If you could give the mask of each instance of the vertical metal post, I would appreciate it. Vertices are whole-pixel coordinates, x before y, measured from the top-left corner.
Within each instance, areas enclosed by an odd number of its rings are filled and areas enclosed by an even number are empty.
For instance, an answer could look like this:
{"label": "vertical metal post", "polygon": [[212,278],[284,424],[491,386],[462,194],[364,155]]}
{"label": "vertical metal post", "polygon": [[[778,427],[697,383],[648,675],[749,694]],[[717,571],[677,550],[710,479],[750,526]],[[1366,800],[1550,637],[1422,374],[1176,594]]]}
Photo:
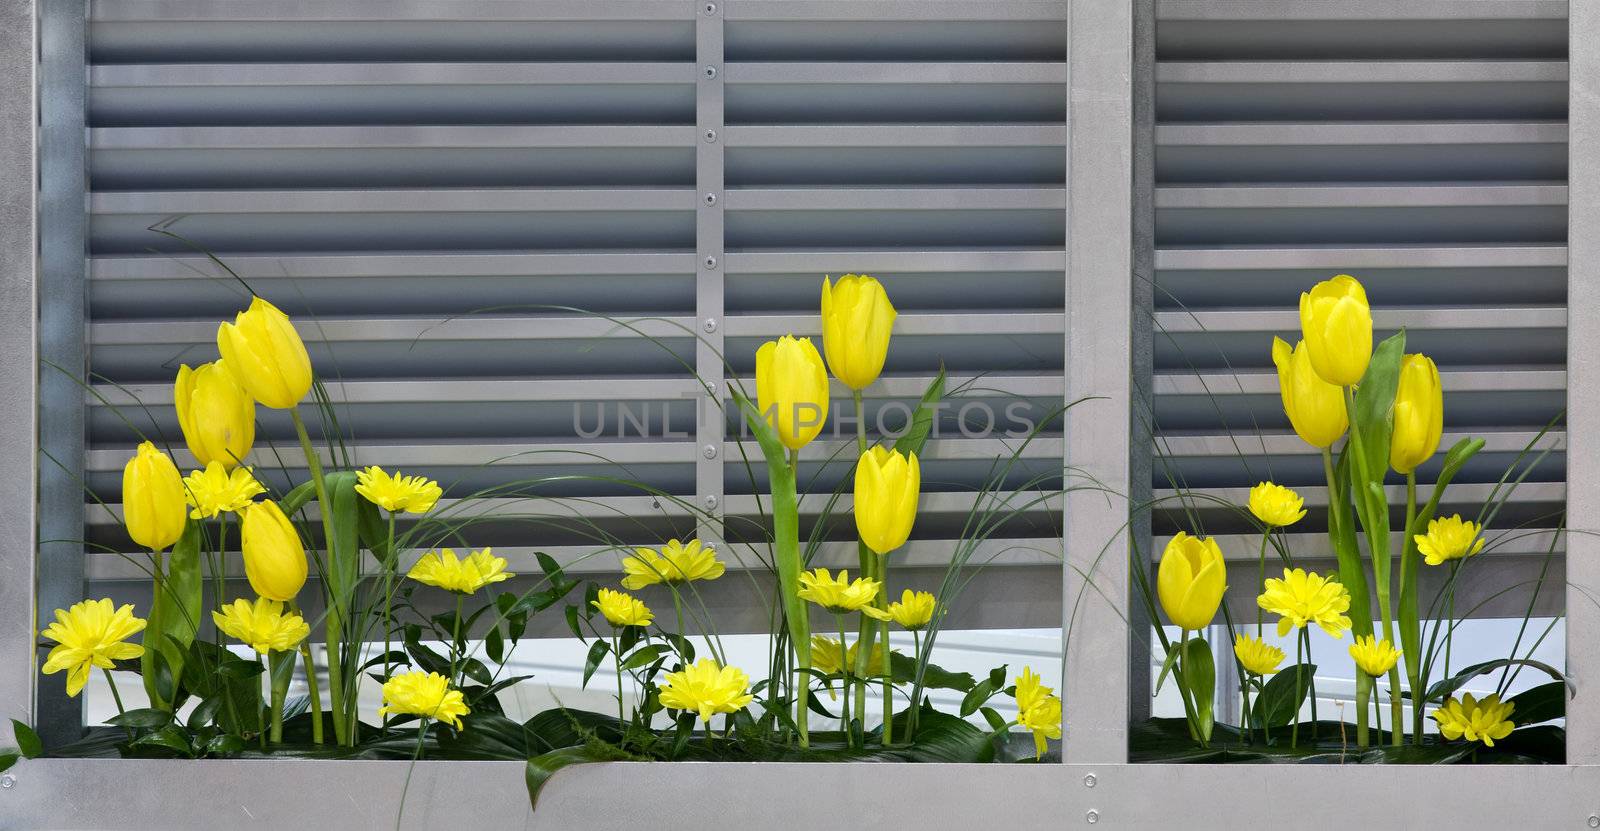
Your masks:
{"label": "vertical metal post", "polygon": [[[50,621],[56,608],[64,608],[83,599],[85,547],[84,510],[85,414],[83,382],[88,378],[86,273],[87,193],[86,155],[87,0],[43,0],[40,17],[39,254],[38,409],[51,417],[39,419],[38,498],[39,569],[36,580],[40,624]],[[64,673],[39,678],[37,722],[42,737],[51,744],[76,740],[83,732],[83,700],[66,696]]]}
{"label": "vertical metal post", "polygon": [[696,102],[697,143],[696,162],[697,209],[696,230],[698,258],[696,280],[696,314],[697,324],[696,372],[709,389],[697,391],[702,395],[696,433],[696,496],[698,507],[714,518],[701,524],[700,537],[708,541],[721,539],[721,519],[724,508],[724,440],[726,417],[721,403],[728,400],[724,370],[724,272],[727,264],[724,248],[724,96],[723,35],[725,6],[732,0],[704,0],[695,4],[697,73]]}
{"label": "vertical metal post", "polygon": [[1066,274],[1066,401],[1095,397],[1069,409],[1065,423],[1067,483],[1082,488],[1068,493],[1065,506],[1066,566],[1064,570],[1065,762],[1119,763],[1126,761],[1129,714],[1129,576],[1127,523],[1130,476],[1131,341],[1133,308],[1131,124],[1132,9],[1127,0],[1075,0],[1068,4],[1068,188]]}
{"label": "vertical metal post", "polygon": [[[28,723],[34,720],[34,632],[36,433],[36,178],[36,9],[33,0],[0,0],[0,112],[6,115],[0,119],[0,485],[7,497],[0,500],[0,702],[5,702],[7,715]],[[0,744],[14,745],[8,721],[0,721]]]}
{"label": "vertical metal post", "polygon": [[1588,462],[1600,457],[1600,361],[1594,345],[1600,340],[1600,46],[1593,34],[1600,29],[1600,4],[1576,2],[1569,5],[1569,150],[1567,417],[1568,464],[1566,559],[1567,670],[1579,691],[1567,704],[1567,764],[1600,764],[1600,669],[1600,606],[1596,606],[1595,593],[1600,587],[1600,520],[1600,475]]}
{"label": "vertical metal post", "polygon": [[[1132,245],[1131,378],[1133,387],[1130,403],[1130,501],[1134,506],[1147,505],[1152,497],[1154,432],[1153,387],[1153,332],[1155,287],[1154,186],[1155,144],[1155,0],[1133,0],[1132,73]],[[1130,600],[1127,617],[1130,638],[1128,687],[1131,721],[1141,721],[1150,717],[1151,624],[1145,605]],[[1150,510],[1134,510],[1129,527],[1131,566],[1148,572],[1153,555]]]}

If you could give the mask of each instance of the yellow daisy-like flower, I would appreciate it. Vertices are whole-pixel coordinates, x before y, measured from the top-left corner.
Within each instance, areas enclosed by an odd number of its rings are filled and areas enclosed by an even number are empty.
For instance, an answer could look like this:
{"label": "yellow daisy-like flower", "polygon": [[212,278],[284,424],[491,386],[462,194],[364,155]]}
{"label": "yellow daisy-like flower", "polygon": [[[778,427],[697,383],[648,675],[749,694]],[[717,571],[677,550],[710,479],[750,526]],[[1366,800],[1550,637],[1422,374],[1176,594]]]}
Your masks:
{"label": "yellow daisy-like flower", "polygon": [[1294,490],[1269,482],[1261,482],[1252,488],[1249,494],[1249,509],[1256,518],[1270,527],[1284,527],[1294,524],[1306,515],[1303,498]]}
{"label": "yellow daisy-like flower", "polygon": [[442,490],[437,482],[418,475],[409,476],[396,474],[392,475],[377,466],[371,466],[356,473],[358,483],[354,490],[368,501],[391,512],[401,512],[421,514],[430,511],[442,495]]}
{"label": "yellow daisy-like flower", "polygon": [[1017,723],[1031,731],[1035,742],[1036,759],[1042,756],[1047,748],[1047,739],[1059,739],[1061,735],[1061,701],[1054,693],[1054,688],[1042,685],[1040,677],[1028,667],[1024,667],[1020,676],[1016,678],[1014,695],[1018,709]]}
{"label": "yellow daisy-like flower", "polygon": [[596,600],[590,603],[602,614],[611,625],[618,628],[630,626],[647,627],[653,620],[653,613],[644,603],[626,593],[603,588],[598,591]]}
{"label": "yellow daisy-like flower", "polygon": [[1268,644],[1260,639],[1238,634],[1234,643],[1234,654],[1241,665],[1249,673],[1260,676],[1274,674],[1285,657],[1283,649]]}
{"label": "yellow daisy-like flower", "polygon": [[1401,656],[1400,651],[1396,650],[1389,640],[1378,641],[1374,635],[1355,638],[1348,651],[1361,671],[1372,677],[1380,677],[1389,672],[1396,664]]}
{"label": "yellow daisy-like flower", "polygon": [[749,680],[745,672],[733,666],[723,667],[713,658],[702,658],[696,663],[679,672],[667,673],[659,694],[660,705],[668,709],[696,711],[707,723],[716,713],[732,713],[742,709],[754,699],[748,690]]}
{"label": "yellow daisy-like flower", "polygon": [[291,651],[309,635],[309,626],[299,614],[285,613],[284,603],[260,597],[253,602],[240,597],[220,611],[212,611],[213,620],[220,631],[251,646],[259,654]]}
{"label": "yellow daisy-like flower", "polygon": [[1281,616],[1277,624],[1279,637],[1286,636],[1290,630],[1314,623],[1321,627],[1329,636],[1337,639],[1352,626],[1352,620],[1345,614],[1350,608],[1350,597],[1347,589],[1333,577],[1308,572],[1298,569],[1285,569],[1283,579],[1269,578],[1265,581],[1264,591],[1258,598],[1258,605],[1264,610]]}
{"label": "yellow daisy-like flower", "polygon": [[714,549],[705,547],[699,539],[692,539],[686,544],[672,538],[660,551],[648,548],[637,548],[634,555],[623,559],[622,564],[625,575],[621,582],[624,588],[638,590],[655,583],[678,584],[700,580],[715,580],[724,574],[726,566],[716,558]]}
{"label": "yellow daisy-like flower", "polygon": [[1418,551],[1423,554],[1428,565],[1440,565],[1450,560],[1460,559],[1477,554],[1486,543],[1480,535],[1482,527],[1472,521],[1465,521],[1457,514],[1447,518],[1435,518],[1429,522],[1427,534],[1413,536]]}
{"label": "yellow daisy-like flower", "polygon": [[503,558],[493,556],[491,547],[474,552],[464,559],[458,559],[453,549],[445,548],[435,552],[429,552],[417,561],[407,573],[407,577],[432,586],[463,594],[472,594],[487,585],[503,581],[517,575],[506,571],[507,561]]}
{"label": "yellow daisy-like flower", "polygon": [[191,509],[190,517],[194,519],[208,519],[225,512],[238,512],[250,504],[254,497],[264,492],[264,488],[253,476],[249,469],[241,465],[229,470],[219,461],[213,460],[202,470],[192,471],[184,480],[186,500]]}
{"label": "yellow daisy-like flower", "polygon": [[[887,619],[891,620],[907,630],[913,631],[923,629],[930,623],[936,608],[936,597],[928,592],[914,592],[908,589],[903,591],[900,601],[889,603],[887,609]],[[881,620],[885,619],[875,610],[868,615]]]}
{"label": "yellow daisy-like flower", "polygon": [[[812,668],[825,674],[833,674],[842,672],[846,666],[853,672],[858,655],[859,642],[850,646],[847,655],[843,656],[845,664],[841,666],[840,639],[819,635],[813,635],[811,640]],[[884,653],[882,641],[875,641],[868,661],[867,674],[871,676],[881,676],[884,671]]]}
{"label": "yellow daisy-like flower", "polygon": [[448,679],[438,673],[415,671],[394,676],[381,686],[383,704],[378,711],[378,715],[415,715],[450,724],[457,729],[462,729],[461,716],[471,714],[461,691],[450,688]]}
{"label": "yellow daisy-like flower", "polygon": [[881,586],[881,582],[867,578],[859,578],[851,582],[847,570],[841,570],[837,578],[832,577],[828,569],[820,567],[812,571],[802,572],[799,576],[800,589],[797,595],[802,599],[812,602],[835,614],[862,611],[875,618],[883,620],[889,619],[887,613],[869,606],[876,597]]}
{"label": "yellow daisy-like flower", "polygon": [[115,607],[110,599],[82,601],[65,610],[55,609],[56,620],[40,633],[43,637],[56,641],[59,645],[52,648],[42,669],[44,675],[67,670],[67,693],[76,697],[82,690],[93,667],[112,669],[115,661],[139,658],[145,653],[144,646],[123,641],[146,628],[147,621],[134,616],[132,604]]}
{"label": "yellow daisy-like flower", "polygon": [[1513,702],[1501,702],[1497,694],[1493,694],[1478,702],[1471,693],[1465,693],[1459,700],[1453,696],[1440,708],[1430,715],[1438,722],[1440,731],[1448,741],[1464,738],[1469,741],[1480,741],[1491,748],[1497,740],[1503,739],[1513,731],[1515,725],[1510,719],[1515,706]]}

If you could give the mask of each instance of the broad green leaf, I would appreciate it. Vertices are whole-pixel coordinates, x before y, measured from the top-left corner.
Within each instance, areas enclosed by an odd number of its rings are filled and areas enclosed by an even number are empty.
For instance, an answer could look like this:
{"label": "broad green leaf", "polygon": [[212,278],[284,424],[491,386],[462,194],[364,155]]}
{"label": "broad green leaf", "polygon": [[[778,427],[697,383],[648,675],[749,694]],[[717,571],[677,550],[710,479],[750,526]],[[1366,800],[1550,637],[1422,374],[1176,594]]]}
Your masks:
{"label": "broad green leaf", "polygon": [[1528,726],[1564,717],[1567,691],[1567,684],[1561,680],[1539,685],[1526,690],[1507,700],[1515,706],[1510,719],[1519,727]]}
{"label": "broad green leaf", "polygon": [[1006,730],[1008,723],[1005,718],[992,708],[987,706],[980,708],[980,711],[991,728],[996,731]]}
{"label": "broad green leaf", "polygon": [[379,507],[361,497],[356,508],[358,533],[361,544],[373,552],[378,561],[386,567],[391,568],[395,567],[393,542],[389,534],[389,526]]}
{"label": "broad green leaf", "polygon": [[172,721],[172,713],[156,708],[141,708],[129,710],[107,719],[105,723],[121,727],[131,727],[141,729],[152,729],[165,726]]}
{"label": "broad green leaf", "polygon": [[499,625],[495,624],[490,626],[486,635],[484,645],[487,656],[496,664],[503,663],[505,642]]}
{"label": "broad green leaf", "polygon": [[1188,641],[1185,647],[1181,667],[1182,681],[1189,692],[1195,706],[1197,723],[1196,727],[1203,741],[1210,741],[1214,723],[1214,700],[1216,685],[1214,658],[1208,642],[1197,637]]}
{"label": "broad green leaf", "polygon": [[360,506],[367,503],[355,490],[358,483],[355,473],[350,471],[339,471],[326,475],[325,482],[333,516],[329,527],[333,537],[329,544],[329,558],[324,578],[327,582],[331,603],[338,609],[341,618],[347,618],[353,608],[354,592],[359,579],[360,563]]}
{"label": "broad green leaf", "polygon": [[1285,667],[1267,681],[1253,706],[1253,722],[1272,728],[1280,727],[1290,723],[1306,699],[1317,668],[1315,664],[1303,663],[1298,666],[1298,686],[1296,666]]}
{"label": "broad green leaf", "polygon": [[159,747],[174,751],[182,755],[191,757],[195,754],[193,748],[181,729],[174,725],[169,725],[154,732],[141,736],[132,742],[133,747]]}
{"label": "broad green leaf", "polygon": [[20,753],[10,752],[0,753],[0,774],[14,766],[21,757]]}
{"label": "broad green leaf", "polygon": [[601,742],[614,744],[622,740],[622,728],[615,715],[607,715],[584,710],[555,708],[540,712],[523,723],[530,748],[533,752],[542,753],[587,742],[591,736]]}
{"label": "broad green leaf", "polygon": [[1474,677],[1504,668],[1519,665],[1542,671],[1557,681],[1566,681],[1565,676],[1557,669],[1538,660],[1505,658],[1480,663],[1466,667],[1450,677],[1442,679],[1430,686],[1424,699],[1425,703],[1443,702]]}
{"label": "broad green leaf", "polygon": [[[948,671],[935,664],[928,663],[923,670],[923,684],[924,688],[948,689],[965,692],[971,690],[976,682],[970,673]],[[895,683],[912,683],[915,679],[918,664],[915,659],[898,652],[891,652],[891,669]]]}
{"label": "broad green leaf", "polygon": [[222,696],[204,699],[195,707],[186,720],[186,725],[192,730],[197,730],[209,724],[214,720],[224,701]]}
{"label": "broad green leaf", "polygon": [[653,644],[640,648],[627,657],[623,664],[623,670],[637,669],[648,665],[671,651],[669,647],[663,644]]}
{"label": "broad green leaf", "polygon": [[582,680],[582,687],[586,688],[589,681],[601,662],[609,651],[610,647],[609,643],[602,639],[596,639],[588,651],[585,663]]}
{"label": "broad green leaf", "polygon": [[579,746],[561,748],[528,759],[525,778],[531,806],[536,809],[541,789],[554,773],[563,768],[575,764],[623,760],[629,758],[624,754],[610,751],[603,746]]}
{"label": "broad green leaf", "polygon": [[974,713],[992,697],[995,691],[990,679],[986,678],[973,686],[965,695],[960,706],[960,716],[964,718]]}
{"label": "broad green leaf", "polygon": [[1390,436],[1392,431],[1393,405],[1397,391],[1400,369],[1405,349],[1406,337],[1403,330],[1381,342],[1375,350],[1364,375],[1355,392],[1355,422],[1351,428],[1358,431],[1367,481],[1381,481],[1388,468]]}
{"label": "broad green leaf", "polygon": [[165,574],[158,588],[154,588],[146,629],[145,641],[146,651],[140,662],[146,692],[152,704],[165,708],[173,707],[174,689],[163,689],[161,663],[172,678],[182,678],[186,653],[194,639],[200,619],[202,600],[200,557],[201,533],[199,523],[189,520],[183,533],[166,557]]}
{"label": "broad green leaf", "polygon": [[316,497],[314,481],[307,481],[293,488],[278,500],[279,507],[284,514],[291,517],[308,503]]}
{"label": "broad green leaf", "polygon": [[39,757],[43,752],[42,742],[34,730],[28,725],[15,719],[11,719],[11,723],[19,751],[23,757],[31,759]]}

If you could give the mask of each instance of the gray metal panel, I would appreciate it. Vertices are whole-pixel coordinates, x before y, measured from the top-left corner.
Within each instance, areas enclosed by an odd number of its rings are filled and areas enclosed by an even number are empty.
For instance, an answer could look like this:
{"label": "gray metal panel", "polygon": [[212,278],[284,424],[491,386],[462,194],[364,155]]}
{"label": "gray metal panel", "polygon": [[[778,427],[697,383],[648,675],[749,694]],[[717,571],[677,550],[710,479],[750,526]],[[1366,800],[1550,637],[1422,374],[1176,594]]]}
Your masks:
{"label": "gray metal panel", "polygon": [[726,141],[724,122],[724,25],[721,5],[709,1],[698,5],[696,23],[696,59],[699,69],[696,109],[697,148],[696,155],[696,248],[697,256],[695,329],[697,338],[695,356],[696,445],[691,452],[695,453],[695,508],[706,513],[706,519],[699,523],[699,535],[706,541],[720,544],[725,537],[720,520],[724,512],[725,452],[724,433],[728,421],[721,409],[730,403],[725,375],[725,298],[726,248],[724,236],[724,215],[730,201],[725,185],[724,152]]}

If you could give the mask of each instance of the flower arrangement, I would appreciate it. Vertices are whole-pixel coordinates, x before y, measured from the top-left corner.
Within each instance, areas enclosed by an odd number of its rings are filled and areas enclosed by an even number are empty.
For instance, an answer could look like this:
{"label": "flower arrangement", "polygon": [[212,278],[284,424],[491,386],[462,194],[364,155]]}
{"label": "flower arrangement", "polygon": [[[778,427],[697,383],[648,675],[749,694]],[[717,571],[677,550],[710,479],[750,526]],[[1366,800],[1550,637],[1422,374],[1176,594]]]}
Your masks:
{"label": "flower arrangement", "polygon": [[[620,585],[581,584],[545,553],[536,555],[543,577],[526,592],[504,590],[511,564],[488,548],[447,548],[471,521],[458,509],[483,493],[445,501],[445,488],[424,476],[352,464],[339,441],[337,419],[290,316],[260,296],[216,331],[217,360],[179,370],[173,391],[184,442],[200,467],[183,476],[172,454],[150,439],[140,443],[124,469],[122,518],[130,539],[147,551],[152,600],[142,610],[92,599],[61,611],[43,636],[57,643],[43,671],[69,673],[68,691],[76,696],[95,667],[111,682],[119,713],[95,746],[125,755],[184,756],[281,755],[530,759],[530,787],[563,763],[608,758],[851,759],[947,760],[1038,759],[1061,734],[1061,699],[1026,667],[1013,681],[1003,665],[980,680],[930,663],[941,619],[962,585],[958,577],[972,551],[1012,510],[998,494],[1002,473],[986,488],[939,592],[893,590],[891,564],[914,528],[921,491],[920,454],[945,383],[942,371],[929,387],[906,433],[886,445],[868,438],[861,394],[883,370],[896,313],[881,283],[868,275],[849,275],[821,285],[823,345],[784,334],[757,351],[753,396],[736,386],[731,395],[763,452],[770,488],[770,525],[765,542],[776,597],[771,655],[763,678],[729,664],[695,586],[725,576],[727,549],[707,540],[599,541],[597,554],[619,553]],[[521,679],[501,675],[532,614],[563,613],[571,633],[588,644],[584,683],[606,662],[616,670],[616,714],[557,708],[520,725],[505,717],[495,695]],[[811,563],[817,540],[800,538],[798,452],[819,435],[828,410],[831,376],[851,390],[857,420],[852,487],[859,570],[835,570]],[[257,406],[287,412],[309,477],[284,486],[253,464]],[[137,672],[150,706],[125,710],[110,670]],[[252,596],[229,596],[222,562],[236,540]],[[960,714],[938,712],[923,693],[936,686],[964,694]],[[368,680],[381,689],[376,721],[364,721],[356,703]],[[890,626],[912,633],[912,655],[889,648]],[[1017,716],[1008,720],[988,703],[998,694],[1015,698]],[[881,697],[882,714],[868,729],[868,691]],[[1015,727],[1033,738],[1017,751],[1007,737]],[[287,698],[298,667],[308,695]],[[838,722],[837,730],[816,730],[812,715]],[[491,495],[528,495],[511,483]],[[311,640],[321,640],[325,665],[314,656]],[[669,600],[672,613],[650,607]]]}
{"label": "flower arrangement", "polygon": [[[1298,566],[1286,532],[1309,513],[1299,492],[1272,482],[1260,482],[1234,510],[1254,525],[1261,541],[1254,575],[1256,625],[1234,620],[1223,602],[1230,578],[1222,549],[1214,539],[1179,531],[1167,543],[1152,590],[1140,569],[1134,572],[1154,621],[1163,618],[1182,633],[1175,643],[1158,627],[1165,660],[1156,689],[1172,677],[1182,701],[1187,742],[1210,751],[1220,730],[1228,735],[1217,752],[1187,753],[1190,759],[1225,760],[1299,754],[1322,762],[1324,751],[1350,743],[1343,723],[1302,725],[1300,712],[1309,700],[1315,718],[1314,664],[1308,663],[1314,628],[1335,641],[1352,634],[1348,654],[1356,671],[1354,748],[1388,747],[1363,761],[1454,761],[1517,734],[1527,737],[1506,753],[1518,761],[1560,761],[1564,750],[1558,728],[1530,727],[1562,716],[1567,682],[1556,669],[1517,654],[1451,671],[1449,654],[1455,627],[1454,588],[1461,573],[1489,543],[1484,535],[1500,504],[1493,495],[1475,519],[1439,515],[1440,502],[1456,473],[1485,446],[1481,439],[1463,438],[1445,453],[1428,500],[1418,503],[1418,469],[1437,455],[1442,435],[1444,398],[1438,369],[1427,355],[1407,353],[1404,329],[1374,346],[1372,317],[1365,288],[1355,277],[1339,275],[1316,285],[1300,297],[1301,339],[1294,345],[1275,337],[1271,346],[1284,410],[1296,435],[1320,453],[1329,500],[1326,512],[1328,539],[1339,564],[1335,573],[1320,574]],[[1220,608],[1233,645],[1232,671],[1242,703],[1240,726],[1217,725],[1213,716],[1219,669],[1208,642],[1191,636],[1215,623]],[[1539,458],[1534,438],[1495,489],[1501,502]],[[1549,674],[1553,680],[1504,699],[1510,684],[1525,666]],[[1447,571],[1437,597],[1425,606],[1419,597],[1424,568]],[[1264,640],[1267,615],[1276,616],[1276,636],[1294,640],[1295,663],[1284,668],[1285,650]],[[1497,672],[1496,693],[1481,699],[1460,691],[1472,678]],[[1404,499],[1394,505],[1386,485],[1391,471],[1404,482]],[[1151,747],[1176,748],[1175,735],[1153,729]],[[1282,560],[1281,577],[1268,573],[1269,548]],[[1439,740],[1427,736],[1424,721],[1429,716],[1438,724]],[[1386,684],[1389,716],[1385,726],[1380,701]],[[1403,523],[1391,528],[1393,509],[1403,510]],[[1154,750],[1149,758],[1170,758],[1173,750]]]}

